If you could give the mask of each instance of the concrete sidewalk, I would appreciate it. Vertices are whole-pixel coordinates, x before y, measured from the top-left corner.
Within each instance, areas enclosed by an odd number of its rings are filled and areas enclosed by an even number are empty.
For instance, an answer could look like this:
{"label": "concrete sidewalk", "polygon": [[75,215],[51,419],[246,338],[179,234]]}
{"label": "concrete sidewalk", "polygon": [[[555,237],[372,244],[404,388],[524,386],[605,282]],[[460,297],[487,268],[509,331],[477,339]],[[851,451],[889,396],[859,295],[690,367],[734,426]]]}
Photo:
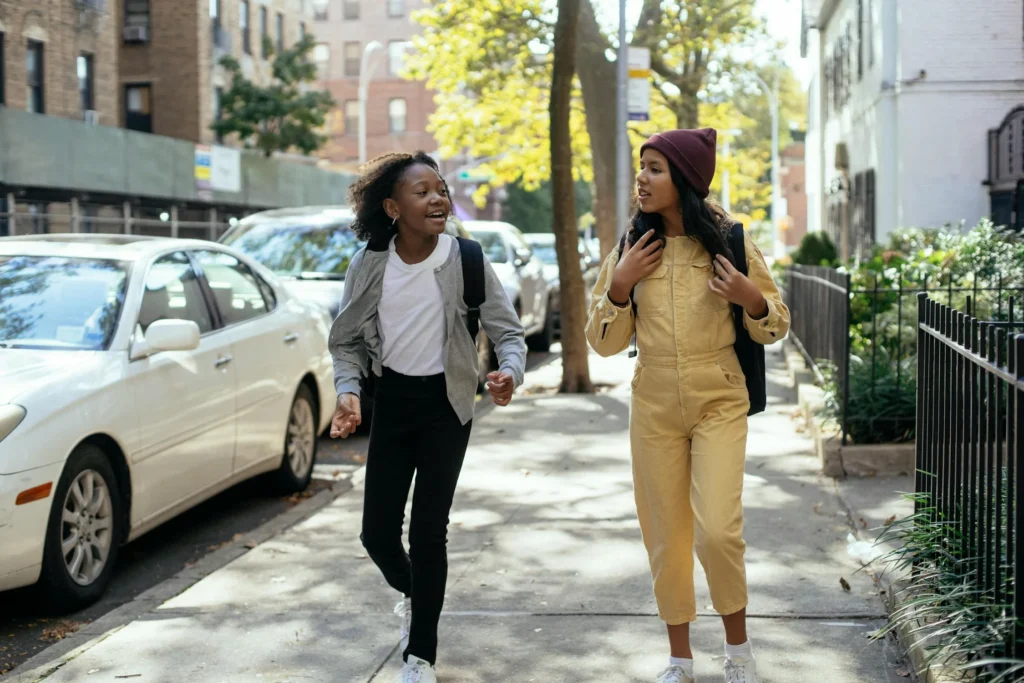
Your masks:
{"label": "concrete sidewalk", "polygon": [[[532,372],[527,386],[508,409],[490,411],[478,421],[451,517],[449,593],[441,626],[439,680],[445,683],[594,681],[602,683],[651,682],[667,660],[667,641],[656,613],[649,574],[633,507],[628,450],[628,397],[632,363],[624,356],[592,360],[593,378],[609,387],[592,396],[558,396],[544,390],[557,385],[561,368],[556,362]],[[183,580],[181,593],[114,632],[83,631],[92,640],[70,654],[20,673],[16,681],[275,682],[391,683],[398,672],[397,619],[390,612],[398,596],[387,587],[359,544],[361,485],[327,507],[191,586]],[[867,634],[882,625],[884,611],[875,583],[846,557],[845,538],[851,527],[832,480],[819,477],[810,442],[796,433],[788,378],[778,354],[769,353],[770,410],[751,421],[745,497],[751,629],[763,681],[844,683],[907,680],[895,674],[894,655],[886,642],[869,642]],[[721,681],[720,666],[710,658],[722,653],[722,631],[700,575],[697,604],[705,610],[693,630],[698,672],[701,681]]]}

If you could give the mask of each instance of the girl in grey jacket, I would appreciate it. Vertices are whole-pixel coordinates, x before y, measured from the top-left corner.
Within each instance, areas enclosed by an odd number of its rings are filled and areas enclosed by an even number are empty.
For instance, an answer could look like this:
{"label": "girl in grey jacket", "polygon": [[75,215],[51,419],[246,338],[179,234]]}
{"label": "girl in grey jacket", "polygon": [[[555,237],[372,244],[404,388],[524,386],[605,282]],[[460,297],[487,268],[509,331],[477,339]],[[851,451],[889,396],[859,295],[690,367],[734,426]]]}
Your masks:
{"label": "girl in grey jacket", "polygon": [[[371,372],[377,377],[365,481],[364,508],[361,541],[389,584],[405,597],[394,610],[402,619],[403,683],[435,683],[437,631],[447,580],[447,528],[453,496],[469,440],[478,382],[478,348],[467,327],[467,309],[463,299],[463,265],[458,241],[443,233],[452,207],[448,189],[435,161],[424,153],[386,155],[369,163],[348,194],[356,215],[352,227],[367,244],[350,262],[341,311],[333,325],[329,342],[334,361],[338,405],[331,427],[331,437],[348,437],[361,423],[359,378]],[[509,405],[514,389],[523,382],[526,353],[524,330],[491,265],[484,259],[485,301],[480,308],[480,324],[495,346],[500,369],[488,375],[487,389],[497,406]],[[410,552],[401,543],[404,512],[414,474],[416,481],[410,525]]]}

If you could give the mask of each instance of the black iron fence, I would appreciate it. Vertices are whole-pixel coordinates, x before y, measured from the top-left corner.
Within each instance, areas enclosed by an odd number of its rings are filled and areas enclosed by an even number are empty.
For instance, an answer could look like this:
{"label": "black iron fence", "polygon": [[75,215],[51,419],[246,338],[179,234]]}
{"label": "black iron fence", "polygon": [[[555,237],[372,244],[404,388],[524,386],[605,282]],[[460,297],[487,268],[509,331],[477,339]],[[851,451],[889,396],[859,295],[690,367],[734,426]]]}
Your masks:
{"label": "black iron fence", "polygon": [[918,294],[917,355],[917,485],[919,513],[924,510],[933,523],[946,524],[944,549],[954,557],[957,577],[974,588],[1009,624],[1004,655],[1024,659],[1024,590],[1017,590],[1024,565],[1024,501],[1018,500],[1024,481],[1024,334],[1014,336],[1007,322],[987,322],[933,300],[923,291]]}
{"label": "black iron fence", "polygon": [[884,275],[872,277],[869,285],[855,283],[848,272],[828,267],[793,265],[788,270],[783,293],[793,316],[791,337],[817,375],[828,382],[844,445],[852,435],[856,441],[892,442],[913,440],[915,434],[918,337],[915,322],[913,296],[930,296],[1010,331],[1024,331],[1024,324],[1014,306],[1024,294],[1024,283],[1010,282],[1001,274],[942,279],[918,278],[911,271],[894,269]]}

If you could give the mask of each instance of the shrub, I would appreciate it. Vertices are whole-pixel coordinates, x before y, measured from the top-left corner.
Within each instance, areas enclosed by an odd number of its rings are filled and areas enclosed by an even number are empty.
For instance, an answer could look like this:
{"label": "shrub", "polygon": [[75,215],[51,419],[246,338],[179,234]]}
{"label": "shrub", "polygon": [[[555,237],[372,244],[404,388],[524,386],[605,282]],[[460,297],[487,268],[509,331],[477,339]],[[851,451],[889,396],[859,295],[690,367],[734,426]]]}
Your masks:
{"label": "shrub", "polygon": [[[863,358],[852,354],[850,360],[848,408],[846,417],[848,436],[853,443],[863,444],[904,442],[913,440],[915,436],[916,398],[916,357],[906,358],[897,361],[884,349],[880,349],[876,355],[873,366],[871,357]],[[825,387],[826,415],[841,424],[843,400],[839,379],[832,368],[825,373],[826,381]]]}
{"label": "shrub", "polygon": [[835,246],[829,236],[823,232],[810,232],[804,236],[799,247],[791,255],[793,263],[801,265],[826,266],[833,266],[838,265],[838,253]]}

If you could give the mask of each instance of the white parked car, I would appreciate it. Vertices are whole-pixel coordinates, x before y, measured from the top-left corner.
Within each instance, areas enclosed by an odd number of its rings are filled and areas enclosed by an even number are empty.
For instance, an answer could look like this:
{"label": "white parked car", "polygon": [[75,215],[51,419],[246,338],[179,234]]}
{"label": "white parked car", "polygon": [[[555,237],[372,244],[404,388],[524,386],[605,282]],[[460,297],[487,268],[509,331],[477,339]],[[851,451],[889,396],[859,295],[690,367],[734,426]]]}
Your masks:
{"label": "white parked car", "polygon": [[556,326],[556,307],[552,299],[553,293],[545,277],[544,265],[516,227],[506,222],[474,220],[464,222],[465,228],[482,245],[484,253],[491,262],[518,314],[525,329],[529,348],[538,351],[548,351],[554,338]]}
{"label": "white parked car", "polygon": [[41,582],[46,596],[67,609],[98,599],[107,584],[121,544],[142,535],[168,519],[244,479],[270,471],[284,492],[305,489],[313,473],[318,435],[329,422],[334,406],[333,369],[326,345],[330,319],[319,309],[292,297],[273,274],[234,250],[210,242],[122,236],[49,236],[0,240],[0,591]]}

